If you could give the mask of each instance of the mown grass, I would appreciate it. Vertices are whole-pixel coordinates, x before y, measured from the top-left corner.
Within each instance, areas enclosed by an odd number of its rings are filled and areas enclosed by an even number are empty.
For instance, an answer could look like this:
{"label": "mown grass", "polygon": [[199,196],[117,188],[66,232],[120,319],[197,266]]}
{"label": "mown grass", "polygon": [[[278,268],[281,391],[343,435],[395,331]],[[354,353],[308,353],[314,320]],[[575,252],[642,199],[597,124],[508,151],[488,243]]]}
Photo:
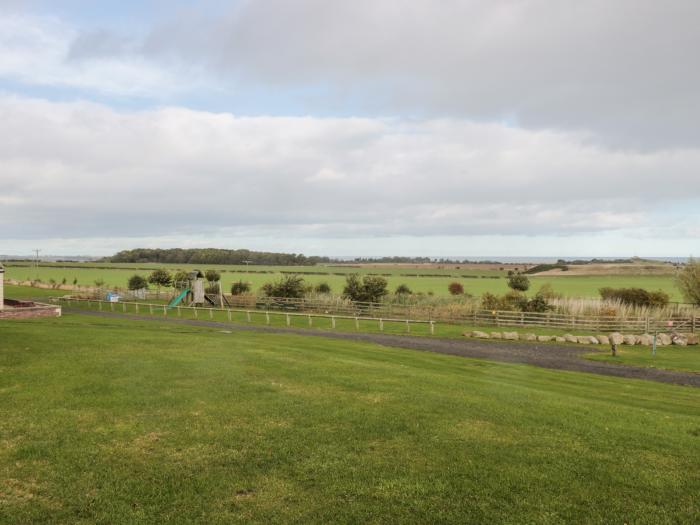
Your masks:
{"label": "mown grass", "polygon": [[[301,274],[307,282],[313,285],[326,281],[337,295],[341,293],[345,282],[345,273],[388,273],[389,291],[393,291],[401,284],[407,284],[414,293],[432,293],[438,296],[448,296],[448,284],[454,281],[462,282],[466,293],[479,296],[486,292],[501,294],[508,292],[505,271],[491,270],[447,270],[431,269],[419,270],[403,268],[353,268],[313,267],[259,267],[249,268],[232,266],[200,265],[199,268],[212,268],[222,271],[222,285],[227,292],[233,282],[240,280],[251,283],[253,291],[259,290],[263,284],[279,279],[282,275],[281,271],[317,272],[325,275],[315,275]],[[45,282],[51,279],[59,283],[65,278],[68,284],[72,284],[75,278],[80,286],[93,286],[95,281],[102,280],[109,286],[125,288],[129,277],[136,273],[147,275],[152,268],[165,267],[171,270],[190,269],[195,265],[162,265],[150,264],[112,265],[108,268],[98,268],[92,263],[70,263],[78,268],[63,268],[52,265],[41,266],[37,269],[30,266],[19,266],[15,263],[7,263],[6,274],[9,279],[32,280],[38,278]],[[673,301],[683,301],[672,276],[624,275],[604,276],[551,276],[543,277],[531,276],[532,294],[545,284],[550,284],[555,292],[574,297],[599,297],[598,290],[603,287],[638,287],[650,290],[662,290],[668,293]],[[451,277],[446,275],[459,276],[463,274],[475,276],[473,278]],[[445,275],[440,278],[426,275]],[[413,276],[401,276],[402,272]],[[262,271],[272,273],[254,273]]]}
{"label": "mown grass", "polygon": [[0,521],[7,523],[360,523],[696,523],[700,518],[700,391],[691,388],[547,370],[387,348],[374,345],[287,335],[232,333],[172,325],[67,316],[61,319],[0,322]]}
{"label": "mown grass", "polygon": [[700,347],[696,346],[681,347],[677,346],[662,346],[657,347],[655,356],[652,352],[652,348],[645,346],[624,346],[617,346],[617,356],[613,357],[610,353],[596,353],[585,356],[589,359],[627,364],[634,366],[688,371],[700,373]]}

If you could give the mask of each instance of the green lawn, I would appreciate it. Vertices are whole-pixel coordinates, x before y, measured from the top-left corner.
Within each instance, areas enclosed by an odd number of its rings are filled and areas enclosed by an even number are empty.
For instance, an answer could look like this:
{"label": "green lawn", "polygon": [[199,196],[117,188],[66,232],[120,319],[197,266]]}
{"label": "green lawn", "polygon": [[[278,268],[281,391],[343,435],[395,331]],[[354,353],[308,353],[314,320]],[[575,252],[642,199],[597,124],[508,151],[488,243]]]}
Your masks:
{"label": "green lawn", "polygon": [[[314,285],[326,281],[336,294],[342,293],[346,275],[353,272],[388,274],[389,289],[393,292],[399,284],[407,284],[413,292],[433,293],[442,296],[448,296],[448,285],[455,280],[461,282],[466,292],[476,296],[489,292],[501,294],[508,291],[505,271],[493,270],[476,270],[392,268],[355,268],[322,266],[314,267],[285,267],[263,266],[259,267],[199,265],[200,269],[212,268],[221,271],[223,288],[228,290],[233,282],[240,280],[250,283],[254,291],[258,291],[263,284],[281,278],[282,272],[299,272],[307,282]],[[6,274],[8,278],[23,280],[41,279],[44,283],[52,279],[59,283],[65,279],[70,285],[75,278],[80,286],[93,286],[96,280],[102,280],[109,286],[125,288],[129,277],[136,272],[146,276],[155,267],[166,267],[173,271],[179,269],[190,270],[196,265],[118,264],[109,263],[109,267],[97,267],[96,263],[69,263],[76,268],[67,268],[52,264],[42,265],[37,269],[25,263],[6,263]],[[616,276],[565,276],[531,277],[533,293],[544,284],[550,284],[556,291],[565,295],[579,297],[598,297],[598,290],[602,287],[639,287],[651,290],[661,289],[669,294],[673,301],[683,301],[682,297],[671,276],[620,275]]]}
{"label": "green lawn", "polygon": [[4,523],[362,523],[697,523],[700,519],[700,390],[690,388],[494,363],[320,338],[250,333],[232,333],[174,325],[67,316],[61,319],[0,322],[0,521]]}
{"label": "green lawn", "polygon": [[657,347],[656,354],[652,356],[652,348],[643,346],[627,346],[623,345],[617,347],[617,356],[613,357],[610,353],[597,353],[586,356],[590,359],[621,363],[637,366],[690,371],[700,373],[700,346],[694,346],[685,347],[671,346]]}

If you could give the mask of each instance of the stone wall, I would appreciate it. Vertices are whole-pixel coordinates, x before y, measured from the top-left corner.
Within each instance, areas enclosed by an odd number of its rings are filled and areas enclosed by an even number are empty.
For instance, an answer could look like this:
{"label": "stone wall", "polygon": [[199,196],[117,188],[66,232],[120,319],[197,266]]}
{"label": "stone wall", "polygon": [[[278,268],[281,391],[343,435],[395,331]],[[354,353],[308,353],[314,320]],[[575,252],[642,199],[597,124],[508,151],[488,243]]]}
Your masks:
{"label": "stone wall", "polygon": [[4,299],[4,305],[8,306],[0,311],[0,319],[23,319],[45,317],[60,317],[62,312],[60,306],[38,303],[31,303],[24,301],[16,301],[9,299]]}

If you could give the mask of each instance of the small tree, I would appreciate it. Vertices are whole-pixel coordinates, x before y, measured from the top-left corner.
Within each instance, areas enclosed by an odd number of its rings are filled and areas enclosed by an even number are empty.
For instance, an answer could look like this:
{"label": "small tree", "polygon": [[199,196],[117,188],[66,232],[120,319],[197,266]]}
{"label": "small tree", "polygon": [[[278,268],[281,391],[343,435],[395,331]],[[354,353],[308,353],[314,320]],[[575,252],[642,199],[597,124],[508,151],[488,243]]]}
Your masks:
{"label": "small tree", "polygon": [[676,279],[676,283],[678,287],[687,301],[695,305],[700,305],[700,260],[691,258],[678,273]]}
{"label": "small tree", "polygon": [[367,302],[379,302],[388,293],[387,288],[387,280],[379,276],[373,276],[365,275],[361,280],[358,274],[351,274],[346,277],[346,284],[343,293],[343,297],[356,301]]}
{"label": "small tree", "polygon": [[150,274],[148,278],[148,282],[157,286],[158,290],[158,293],[160,293],[160,288],[170,286],[172,283],[172,276],[167,270],[163,269],[156,269]]}
{"label": "small tree", "polygon": [[514,274],[508,277],[508,285],[512,290],[519,291],[526,291],[529,289],[530,285],[529,279],[524,275],[518,274]]}
{"label": "small tree", "polygon": [[232,283],[231,288],[231,294],[235,296],[236,295],[241,295],[249,292],[251,288],[250,283],[240,280],[237,282]]}
{"label": "small tree", "polygon": [[327,294],[331,293],[331,289],[330,285],[326,282],[320,282],[322,283],[318,283],[313,290],[317,293],[323,294]]}
{"label": "small tree", "polygon": [[99,289],[103,288],[105,284],[105,281],[101,278],[94,281],[95,286]]}
{"label": "small tree", "polygon": [[136,290],[147,289],[148,285],[147,279],[141,275],[135,274],[129,278],[128,283],[128,290]]}
{"label": "small tree", "polygon": [[173,275],[172,282],[175,288],[179,290],[183,290],[183,289],[187,288],[189,281],[189,276],[187,272],[180,270]]}
{"label": "small tree", "polygon": [[404,284],[400,284],[395,290],[395,294],[400,295],[408,295],[412,293],[412,292],[408,286],[408,285]]}
{"label": "small tree", "polygon": [[218,271],[214,270],[206,270],[205,275],[206,280],[210,283],[215,283],[219,281],[221,277],[220,273]]}
{"label": "small tree", "polygon": [[308,290],[303,278],[297,275],[287,275],[282,277],[279,281],[264,284],[262,287],[263,292],[270,297],[299,298],[304,297]]}
{"label": "small tree", "polygon": [[448,290],[451,295],[460,295],[464,294],[464,288],[462,284],[458,282],[453,282],[448,285]]}

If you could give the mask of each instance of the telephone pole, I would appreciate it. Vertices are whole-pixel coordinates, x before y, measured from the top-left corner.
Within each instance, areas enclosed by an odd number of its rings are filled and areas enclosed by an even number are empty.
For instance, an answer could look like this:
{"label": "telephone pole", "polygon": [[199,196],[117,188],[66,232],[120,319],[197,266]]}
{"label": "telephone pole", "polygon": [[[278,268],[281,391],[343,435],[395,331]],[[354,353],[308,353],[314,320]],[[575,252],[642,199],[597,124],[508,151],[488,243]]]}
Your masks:
{"label": "telephone pole", "polygon": [[32,250],[35,252],[35,277],[38,281],[39,275],[38,277],[39,259],[39,252],[42,250],[40,249],[36,249]]}

